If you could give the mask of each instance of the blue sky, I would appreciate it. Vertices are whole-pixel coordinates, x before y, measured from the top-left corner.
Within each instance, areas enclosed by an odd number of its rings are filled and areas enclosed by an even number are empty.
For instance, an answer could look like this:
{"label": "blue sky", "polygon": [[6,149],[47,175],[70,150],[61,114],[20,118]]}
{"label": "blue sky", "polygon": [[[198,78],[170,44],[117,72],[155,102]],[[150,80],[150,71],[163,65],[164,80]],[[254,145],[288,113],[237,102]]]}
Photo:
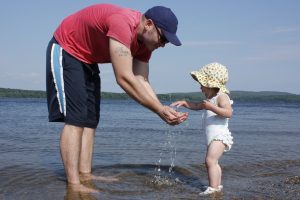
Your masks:
{"label": "blue sky", "polygon": [[[199,85],[190,77],[189,72],[195,70],[208,63],[217,61],[228,67],[231,76],[227,85],[230,90],[257,91],[279,91],[300,94],[300,1],[296,0],[250,0],[246,1],[234,0],[217,0],[158,1],[142,0],[138,1],[120,0],[100,1],[78,0],[74,1],[66,0],[41,1],[35,0],[19,1],[13,0],[0,1],[0,25],[1,29],[0,42],[0,87],[37,90],[45,90],[45,53],[47,44],[54,31],[64,17],[80,9],[95,3],[111,3],[145,12],[149,8],[156,5],[163,5],[171,8],[179,19],[178,34],[183,44],[180,48],[169,45],[162,49],[155,51],[150,62],[150,81],[156,93],[181,92],[190,92],[199,91]],[[102,91],[123,92],[115,82],[111,65],[99,65],[101,71]]]}

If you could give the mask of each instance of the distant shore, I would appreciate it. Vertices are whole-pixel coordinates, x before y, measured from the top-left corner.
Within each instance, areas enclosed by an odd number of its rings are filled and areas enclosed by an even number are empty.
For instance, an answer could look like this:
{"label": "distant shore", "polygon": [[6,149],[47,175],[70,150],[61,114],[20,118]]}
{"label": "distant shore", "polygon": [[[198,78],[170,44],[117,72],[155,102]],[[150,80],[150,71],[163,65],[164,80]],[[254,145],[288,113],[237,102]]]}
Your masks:
{"label": "distant shore", "polygon": [[[300,95],[293,94],[285,92],[276,92],[264,91],[260,92],[242,91],[233,91],[229,94],[231,98],[238,102],[271,102],[294,103],[300,103]],[[27,90],[4,88],[0,88],[0,98],[46,98],[46,92],[38,90]],[[184,99],[192,101],[198,101],[205,98],[200,92],[187,92],[185,93],[173,93],[159,94],[157,95],[160,100],[167,101],[171,101]],[[124,100],[131,98],[125,93],[101,92],[101,99]]]}

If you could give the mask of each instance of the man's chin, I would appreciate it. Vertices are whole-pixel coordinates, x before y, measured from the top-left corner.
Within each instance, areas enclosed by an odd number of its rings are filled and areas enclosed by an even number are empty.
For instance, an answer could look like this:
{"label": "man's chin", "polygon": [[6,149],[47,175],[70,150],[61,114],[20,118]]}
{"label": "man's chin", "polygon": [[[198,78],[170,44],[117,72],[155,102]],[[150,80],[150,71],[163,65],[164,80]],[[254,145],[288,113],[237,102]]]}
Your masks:
{"label": "man's chin", "polygon": [[152,52],[157,48],[155,46],[151,46],[149,45],[145,47],[151,52]]}
{"label": "man's chin", "polygon": [[152,52],[158,48],[151,46],[153,47],[148,47],[148,50]]}

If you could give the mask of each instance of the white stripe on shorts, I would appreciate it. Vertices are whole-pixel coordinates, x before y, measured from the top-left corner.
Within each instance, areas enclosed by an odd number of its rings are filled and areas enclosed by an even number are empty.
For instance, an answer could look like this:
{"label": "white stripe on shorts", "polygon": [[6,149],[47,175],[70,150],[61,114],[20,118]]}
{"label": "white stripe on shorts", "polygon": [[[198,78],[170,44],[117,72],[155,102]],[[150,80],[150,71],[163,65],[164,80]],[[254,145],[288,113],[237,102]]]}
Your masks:
{"label": "white stripe on shorts", "polygon": [[64,114],[65,117],[66,115],[66,104],[64,86],[63,72],[62,61],[62,48],[57,44],[53,44],[51,50],[51,69],[55,86],[57,93],[57,97],[59,105],[60,112]]}

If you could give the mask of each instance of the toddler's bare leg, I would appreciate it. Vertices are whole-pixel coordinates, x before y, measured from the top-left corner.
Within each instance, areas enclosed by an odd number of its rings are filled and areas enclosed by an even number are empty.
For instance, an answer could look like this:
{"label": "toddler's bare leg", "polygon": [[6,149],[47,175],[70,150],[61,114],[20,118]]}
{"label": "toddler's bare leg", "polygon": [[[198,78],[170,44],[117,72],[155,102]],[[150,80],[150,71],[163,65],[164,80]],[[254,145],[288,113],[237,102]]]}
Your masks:
{"label": "toddler's bare leg", "polygon": [[205,162],[206,164],[207,169],[208,173],[209,186],[217,189],[221,182],[221,173],[222,175],[221,169],[218,163],[219,158],[221,157],[224,151],[225,147],[225,145],[220,141],[212,141],[208,148]]}

